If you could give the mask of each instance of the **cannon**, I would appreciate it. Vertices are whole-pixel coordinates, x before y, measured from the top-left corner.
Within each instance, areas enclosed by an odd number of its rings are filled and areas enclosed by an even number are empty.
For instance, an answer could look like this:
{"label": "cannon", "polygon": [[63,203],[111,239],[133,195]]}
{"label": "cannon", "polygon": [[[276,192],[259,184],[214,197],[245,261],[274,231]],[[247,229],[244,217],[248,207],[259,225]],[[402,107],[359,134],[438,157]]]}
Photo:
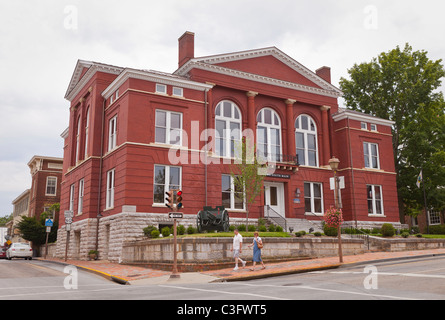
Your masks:
{"label": "cannon", "polygon": [[197,217],[197,226],[198,232],[206,231],[218,231],[229,232],[229,215],[227,210],[225,210],[224,206],[216,206],[216,209],[209,206],[204,206],[202,210],[198,212]]}

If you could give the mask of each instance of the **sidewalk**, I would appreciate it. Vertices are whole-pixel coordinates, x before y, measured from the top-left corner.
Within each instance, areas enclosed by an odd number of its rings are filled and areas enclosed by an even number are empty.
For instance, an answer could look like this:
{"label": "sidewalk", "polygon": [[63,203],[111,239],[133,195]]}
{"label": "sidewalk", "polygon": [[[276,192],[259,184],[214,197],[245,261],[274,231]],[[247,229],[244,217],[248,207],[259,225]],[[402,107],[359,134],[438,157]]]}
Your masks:
{"label": "sidewalk", "polygon": [[38,260],[58,263],[77,266],[77,267],[97,274],[122,284],[141,285],[172,283],[200,283],[248,280],[290,274],[314,271],[349,266],[356,264],[375,263],[387,260],[392,260],[439,255],[445,255],[445,249],[435,249],[433,250],[424,250],[397,252],[375,252],[343,257],[343,264],[340,264],[338,257],[316,258],[316,259],[292,261],[266,264],[266,269],[261,270],[261,264],[256,266],[256,271],[250,271],[251,267],[251,262],[244,268],[235,271],[231,268],[201,272],[187,273],[182,273],[180,279],[169,279],[171,272],[126,265],[104,261],[67,260],[50,258],[46,259],[38,258]]}

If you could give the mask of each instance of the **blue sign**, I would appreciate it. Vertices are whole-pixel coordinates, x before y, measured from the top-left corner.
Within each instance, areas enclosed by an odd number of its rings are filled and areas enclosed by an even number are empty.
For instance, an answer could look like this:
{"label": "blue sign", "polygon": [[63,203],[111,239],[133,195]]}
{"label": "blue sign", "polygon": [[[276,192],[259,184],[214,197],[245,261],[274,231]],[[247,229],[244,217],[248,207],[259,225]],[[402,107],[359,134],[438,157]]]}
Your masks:
{"label": "blue sign", "polygon": [[51,219],[46,219],[45,222],[45,226],[48,227],[52,227],[53,225],[53,220]]}

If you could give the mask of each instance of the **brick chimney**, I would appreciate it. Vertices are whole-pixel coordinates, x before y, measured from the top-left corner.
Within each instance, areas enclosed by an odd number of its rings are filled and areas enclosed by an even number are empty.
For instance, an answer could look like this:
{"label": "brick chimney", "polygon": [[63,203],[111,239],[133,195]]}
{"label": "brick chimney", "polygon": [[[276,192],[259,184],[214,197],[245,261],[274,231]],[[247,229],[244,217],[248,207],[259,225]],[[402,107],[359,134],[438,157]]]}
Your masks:
{"label": "brick chimney", "polygon": [[178,40],[179,44],[179,55],[178,66],[179,68],[183,65],[189,60],[194,58],[194,34],[195,33],[186,31]]}
{"label": "brick chimney", "polygon": [[324,66],[316,70],[316,74],[323,79],[329,83],[331,83],[331,71],[330,67],[329,67]]}

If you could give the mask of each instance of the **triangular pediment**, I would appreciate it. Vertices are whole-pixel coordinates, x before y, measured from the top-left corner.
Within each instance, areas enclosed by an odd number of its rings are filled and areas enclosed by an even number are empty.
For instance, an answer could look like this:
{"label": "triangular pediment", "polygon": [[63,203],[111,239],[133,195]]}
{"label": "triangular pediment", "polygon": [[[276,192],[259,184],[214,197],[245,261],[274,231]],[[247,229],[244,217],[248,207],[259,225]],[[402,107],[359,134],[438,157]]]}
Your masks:
{"label": "triangular pediment", "polygon": [[89,80],[93,76],[95,72],[100,71],[117,75],[122,72],[123,68],[106,64],[89,61],[82,60],[78,60],[69,84],[65,95],[65,99],[71,101],[78,92]]}
{"label": "triangular pediment", "polygon": [[266,48],[204,57],[200,57],[192,59],[186,63],[174,73],[179,75],[186,76],[189,71],[194,68],[208,70],[213,72],[232,75],[238,77],[290,88],[302,91],[313,92],[333,97],[338,97],[343,94],[340,90],[304,66],[275,47]]}

